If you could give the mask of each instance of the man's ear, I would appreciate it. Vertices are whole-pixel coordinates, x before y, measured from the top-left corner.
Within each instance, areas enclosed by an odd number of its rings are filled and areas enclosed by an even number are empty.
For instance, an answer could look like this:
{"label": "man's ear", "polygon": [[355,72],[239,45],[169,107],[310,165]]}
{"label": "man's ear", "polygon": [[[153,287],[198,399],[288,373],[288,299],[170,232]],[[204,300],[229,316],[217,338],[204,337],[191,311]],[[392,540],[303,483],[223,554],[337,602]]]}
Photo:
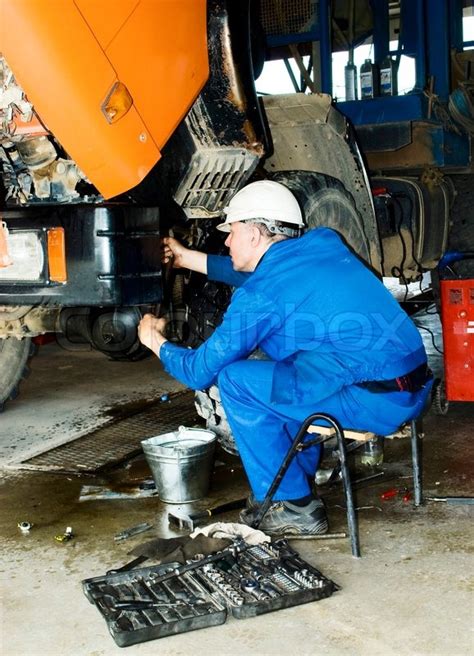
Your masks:
{"label": "man's ear", "polygon": [[253,243],[257,246],[259,245],[262,237],[262,234],[259,229],[256,225],[251,225],[252,231],[252,243]]}

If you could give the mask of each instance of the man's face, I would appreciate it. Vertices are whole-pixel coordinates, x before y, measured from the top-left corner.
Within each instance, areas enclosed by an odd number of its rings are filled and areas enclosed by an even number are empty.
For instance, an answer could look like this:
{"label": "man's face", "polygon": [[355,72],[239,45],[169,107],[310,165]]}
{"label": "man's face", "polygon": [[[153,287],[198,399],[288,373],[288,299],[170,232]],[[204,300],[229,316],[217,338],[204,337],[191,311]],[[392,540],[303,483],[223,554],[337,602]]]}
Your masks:
{"label": "man's face", "polygon": [[230,232],[224,244],[229,248],[234,271],[252,272],[255,267],[255,260],[256,254],[255,239],[257,228],[253,225],[240,222],[231,223]]}

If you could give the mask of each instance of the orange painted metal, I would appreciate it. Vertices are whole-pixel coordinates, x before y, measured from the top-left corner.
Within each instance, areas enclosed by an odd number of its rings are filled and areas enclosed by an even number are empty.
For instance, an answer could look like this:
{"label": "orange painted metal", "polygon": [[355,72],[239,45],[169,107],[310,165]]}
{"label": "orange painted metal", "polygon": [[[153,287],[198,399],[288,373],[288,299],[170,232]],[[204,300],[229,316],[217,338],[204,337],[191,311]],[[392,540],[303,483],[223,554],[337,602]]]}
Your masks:
{"label": "orange painted metal", "polygon": [[[42,121],[106,199],[134,187],[144,178],[161,156],[160,151],[189,109],[208,77],[205,0],[82,0],[2,0],[0,7],[0,49]],[[120,120],[110,125],[100,108],[117,81],[125,84],[133,99],[133,106]]]}
{"label": "orange painted metal", "polygon": [[47,231],[47,246],[48,256],[49,278],[54,281],[63,283],[67,281],[66,258],[65,237],[64,228],[52,228]]}
{"label": "orange painted metal", "polygon": [[[125,24],[107,48],[107,55],[114,64],[119,79],[126,84],[145,124],[149,127],[160,150],[181,120],[207,79],[208,75],[207,32],[206,2],[199,0],[168,0],[155,2],[141,2]],[[161,8],[150,16],[150,6]],[[139,66],[137,61],[142,61],[143,65]]]}
{"label": "orange painted metal", "polygon": [[441,295],[441,317],[443,332],[445,380],[446,390],[446,398],[451,401],[474,401],[474,279],[467,279],[463,280],[444,280],[440,281]]}
{"label": "orange painted metal", "polygon": [[[75,4],[97,39],[102,49],[105,50],[135,9],[141,0],[74,0]],[[152,5],[156,0],[151,0]]]}
{"label": "orange painted metal", "polygon": [[8,234],[6,226],[0,216],[0,269],[11,265],[12,261],[8,249]]}

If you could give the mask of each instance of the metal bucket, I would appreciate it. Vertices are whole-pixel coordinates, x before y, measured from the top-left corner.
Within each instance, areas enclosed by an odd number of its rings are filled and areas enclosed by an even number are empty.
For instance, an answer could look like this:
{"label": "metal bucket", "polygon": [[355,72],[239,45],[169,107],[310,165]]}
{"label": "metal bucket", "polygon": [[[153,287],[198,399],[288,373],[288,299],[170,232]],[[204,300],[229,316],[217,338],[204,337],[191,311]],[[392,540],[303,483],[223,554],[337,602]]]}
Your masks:
{"label": "metal bucket", "polygon": [[143,440],[141,444],[154,479],[159,496],[164,501],[168,503],[178,503],[195,501],[206,496],[208,490],[216,440],[216,436],[212,431],[181,426],[178,430]]}

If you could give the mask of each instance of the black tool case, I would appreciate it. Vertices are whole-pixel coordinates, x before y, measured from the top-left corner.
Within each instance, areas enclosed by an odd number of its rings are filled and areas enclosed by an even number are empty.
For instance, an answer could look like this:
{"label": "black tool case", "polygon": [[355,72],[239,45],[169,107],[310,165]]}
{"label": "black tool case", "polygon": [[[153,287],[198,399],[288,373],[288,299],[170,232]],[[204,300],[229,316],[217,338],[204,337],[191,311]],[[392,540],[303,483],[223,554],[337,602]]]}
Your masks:
{"label": "black tool case", "polygon": [[229,610],[234,617],[241,619],[329,597],[339,587],[305,561],[284,540],[268,543],[239,550],[227,549],[219,554],[216,560],[199,566],[199,561],[187,563],[187,572],[180,563],[170,563],[83,580],[83,589],[90,602],[96,605],[106,621],[110,632],[117,644],[122,647],[153,639],[225,623]]}

